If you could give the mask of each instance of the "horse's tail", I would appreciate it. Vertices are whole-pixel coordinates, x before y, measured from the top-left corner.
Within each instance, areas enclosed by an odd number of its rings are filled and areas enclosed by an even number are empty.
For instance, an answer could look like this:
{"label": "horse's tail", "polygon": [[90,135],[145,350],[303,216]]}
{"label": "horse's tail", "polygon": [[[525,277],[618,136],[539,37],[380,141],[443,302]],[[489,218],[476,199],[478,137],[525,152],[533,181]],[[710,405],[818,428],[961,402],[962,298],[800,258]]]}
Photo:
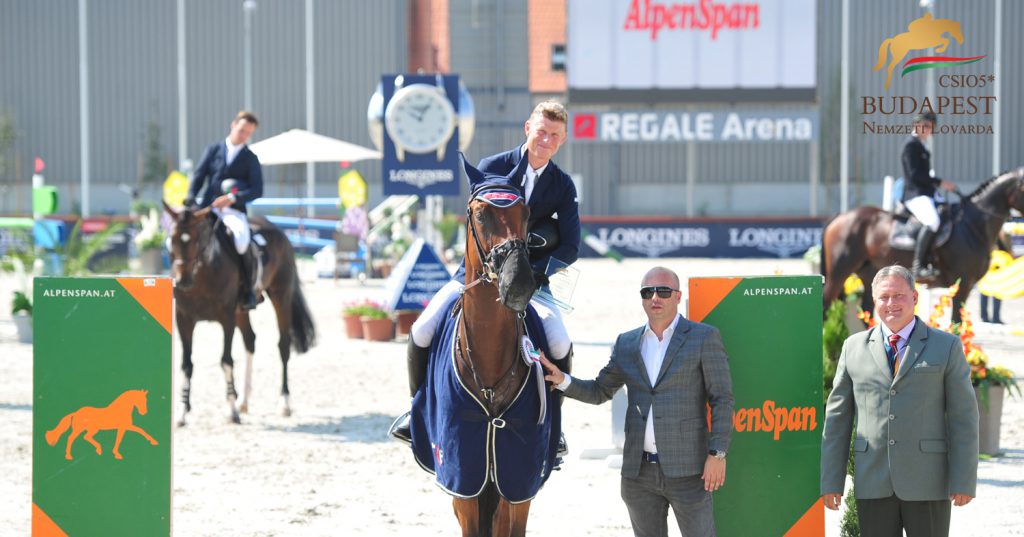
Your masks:
{"label": "horse's tail", "polygon": [[883,41],[879,49],[879,55],[878,62],[875,66],[873,70],[877,71],[884,67],[887,59],[888,59],[888,54],[889,48],[892,38],[890,38]]}
{"label": "horse's tail", "polygon": [[53,429],[45,433],[45,439],[50,446],[54,446],[66,430],[71,427],[74,412],[63,417],[57,426]]}
{"label": "horse's tail", "polygon": [[296,276],[293,281],[294,289],[291,308],[292,308],[291,323],[291,336],[294,347],[298,353],[305,353],[315,344],[316,336],[313,321],[302,292],[298,277]]}

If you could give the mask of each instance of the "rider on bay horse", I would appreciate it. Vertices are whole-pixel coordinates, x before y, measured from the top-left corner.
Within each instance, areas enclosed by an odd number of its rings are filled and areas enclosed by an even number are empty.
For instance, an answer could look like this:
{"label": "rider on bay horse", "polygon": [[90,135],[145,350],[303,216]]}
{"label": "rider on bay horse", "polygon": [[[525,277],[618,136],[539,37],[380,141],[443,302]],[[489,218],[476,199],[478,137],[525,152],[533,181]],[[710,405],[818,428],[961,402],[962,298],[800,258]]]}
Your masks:
{"label": "rider on bay horse", "polygon": [[[529,159],[525,177],[516,178],[530,209],[529,227],[531,236],[537,236],[552,248],[531,249],[530,261],[540,285],[546,283],[545,270],[551,257],[569,265],[578,259],[581,236],[577,192],[571,177],[550,160],[566,140],[568,115],[564,106],[554,101],[546,101],[537,105],[525,123],[526,142],[518,148],[483,159],[476,168],[488,174],[504,176],[512,172],[524,157]],[[451,281],[438,291],[412,327],[408,347],[408,366],[410,393],[414,396],[426,377],[431,342],[441,320],[463,289],[465,280],[465,261]],[[568,372],[571,366],[572,346],[558,309],[535,300],[530,302],[541,318],[555,363]],[[397,437],[408,439],[408,423],[403,416],[392,430]]]}
{"label": "rider on bay horse", "polygon": [[241,308],[252,309],[257,306],[257,298],[254,291],[256,280],[257,255],[254,248],[250,248],[251,233],[246,212],[246,204],[262,196],[263,190],[262,170],[258,157],[245,145],[260,123],[252,112],[244,110],[239,112],[231,123],[227,138],[206,148],[195,170],[185,203],[188,207],[198,202],[199,208],[211,206],[229,231],[238,254],[241,272],[239,297]]}
{"label": "rider on bay horse", "polygon": [[933,279],[938,275],[936,270],[931,267],[929,261],[930,250],[940,226],[940,218],[935,205],[936,186],[947,191],[956,191],[956,186],[953,182],[931,176],[930,153],[924,144],[932,134],[937,122],[936,114],[926,111],[915,118],[913,133],[904,145],[901,157],[904,174],[904,183],[902,200],[904,205],[923,225],[917,239],[912,269],[918,279]]}

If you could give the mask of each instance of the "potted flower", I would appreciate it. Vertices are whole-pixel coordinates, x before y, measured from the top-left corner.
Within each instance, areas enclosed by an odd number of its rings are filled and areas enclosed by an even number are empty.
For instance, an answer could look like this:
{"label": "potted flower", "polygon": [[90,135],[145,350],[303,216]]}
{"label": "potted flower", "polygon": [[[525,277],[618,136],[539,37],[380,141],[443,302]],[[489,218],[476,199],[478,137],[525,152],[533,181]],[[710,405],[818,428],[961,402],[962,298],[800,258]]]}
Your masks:
{"label": "potted flower", "polygon": [[346,336],[350,339],[363,339],[363,331],[361,318],[370,308],[370,302],[366,299],[347,303],[343,306],[342,313],[342,318],[345,326]]}
{"label": "potted flower", "polygon": [[141,264],[141,274],[158,274],[163,272],[163,252],[166,236],[165,232],[161,227],[159,212],[154,208],[150,208],[148,214],[142,215],[139,220],[141,228],[134,238],[135,243],[138,250]]}
{"label": "potted flower", "polygon": [[999,455],[1002,402],[1005,394],[1020,396],[1021,392],[1013,372],[1004,367],[991,365],[986,352],[978,345],[973,342],[974,335],[971,317],[967,308],[961,308],[962,321],[958,324],[950,324],[944,328],[940,325],[947,307],[949,307],[958,288],[958,284],[954,284],[935,306],[929,321],[931,326],[943,329],[960,337],[970,370],[971,380],[975,390],[979,408],[979,452],[989,455]]}
{"label": "potted flower", "polygon": [[24,293],[20,291],[15,291],[12,301],[12,317],[16,327],[18,336],[18,341],[24,343],[32,343],[33,339],[32,320],[32,304],[30,298]]}
{"label": "potted flower", "polygon": [[394,330],[394,324],[388,313],[380,304],[368,301],[363,314],[360,319],[362,323],[363,337],[370,341],[388,341],[392,339]]}

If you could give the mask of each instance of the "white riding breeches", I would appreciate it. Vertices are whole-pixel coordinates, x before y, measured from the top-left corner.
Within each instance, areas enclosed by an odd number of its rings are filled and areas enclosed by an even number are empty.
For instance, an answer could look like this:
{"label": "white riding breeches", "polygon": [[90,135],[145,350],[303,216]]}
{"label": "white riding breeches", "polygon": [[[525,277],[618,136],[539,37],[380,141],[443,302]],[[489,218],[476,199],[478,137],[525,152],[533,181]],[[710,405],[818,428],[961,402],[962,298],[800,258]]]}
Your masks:
{"label": "white riding breeches", "polygon": [[214,208],[213,210],[223,222],[230,232],[237,251],[240,255],[244,255],[248,248],[251,236],[251,234],[246,214],[235,209],[229,208],[218,209]]}
{"label": "white riding breeches", "polygon": [[938,231],[940,224],[940,219],[932,197],[922,195],[910,199],[903,203],[911,213],[924,225],[930,228],[933,232]]}
{"label": "white riding breeches", "polygon": [[[429,347],[440,322],[444,315],[463,289],[464,285],[457,281],[451,280],[438,291],[412,326],[410,335],[416,345],[420,347]],[[550,351],[553,355],[548,359],[563,359],[570,352],[571,342],[558,308],[552,307],[538,300],[531,300],[531,303],[541,320],[549,346]]]}

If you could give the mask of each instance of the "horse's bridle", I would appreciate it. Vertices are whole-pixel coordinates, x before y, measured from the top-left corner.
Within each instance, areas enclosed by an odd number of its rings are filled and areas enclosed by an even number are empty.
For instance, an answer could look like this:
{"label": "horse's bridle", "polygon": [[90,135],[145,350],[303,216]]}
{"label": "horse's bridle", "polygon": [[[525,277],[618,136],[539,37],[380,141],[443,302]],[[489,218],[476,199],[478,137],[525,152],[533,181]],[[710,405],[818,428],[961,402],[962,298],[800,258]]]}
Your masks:
{"label": "horse's bridle", "polygon": [[[483,269],[477,273],[476,279],[465,285],[465,291],[481,283],[492,284],[497,281],[497,276],[508,259],[519,250],[527,251],[527,245],[525,240],[521,238],[509,238],[494,247],[485,254],[472,213],[471,202],[477,199],[502,208],[510,207],[526,202],[518,193],[514,193],[509,187],[500,185],[485,185],[473,191],[470,198],[470,202],[467,206],[467,219],[469,223],[470,233],[476,247],[476,255]],[[508,204],[498,205],[485,196],[489,193],[496,196],[502,193],[508,193]],[[515,195],[515,199],[510,198]]]}

